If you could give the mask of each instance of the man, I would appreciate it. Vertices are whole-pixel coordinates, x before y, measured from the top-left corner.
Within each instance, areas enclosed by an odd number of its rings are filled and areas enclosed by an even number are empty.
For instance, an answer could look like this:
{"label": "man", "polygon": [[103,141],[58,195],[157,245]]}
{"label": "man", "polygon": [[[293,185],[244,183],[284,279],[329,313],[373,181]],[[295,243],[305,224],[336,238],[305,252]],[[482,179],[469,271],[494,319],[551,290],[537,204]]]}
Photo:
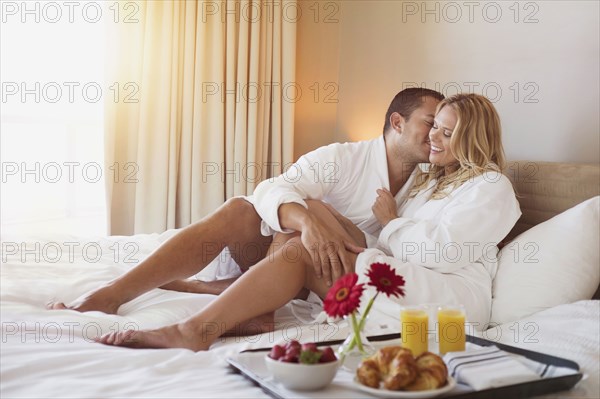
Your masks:
{"label": "man", "polygon": [[[343,223],[351,223],[370,235],[378,235],[381,228],[371,209],[380,197],[387,196],[398,199],[408,192],[410,179],[418,163],[428,161],[430,149],[428,137],[437,104],[444,97],[439,93],[429,89],[411,88],[402,91],[395,96],[386,114],[383,135],[376,139],[357,143],[335,144],[320,148],[302,157],[282,176],[261,182],[252,196],[245,198],[232,198],[214,212],[198,222],[183,229],[132,270],[88,295],[81,304],[69,308],[78,311],[98,310],[107,313],[116,313],[121,305],[156,287],[200,293],[219,294],[233,282],[235,278],[213,282],[187,281],[182,280],[198,273],[226,248],[242,272],[266,257],[274,232],[300,232],[302,245],[310,252],[317,278],[324,278],[329,286],[342,275],[354,270],[354,259],[345,236],[333,230],[316,215],[312,214],[305,203],[306,198],[322,200],[346,218]],[[49,305],[53,309],[67,309],[63,302]],[[354,229],[354,241],[364,243],[364,237],[357,237]]]}

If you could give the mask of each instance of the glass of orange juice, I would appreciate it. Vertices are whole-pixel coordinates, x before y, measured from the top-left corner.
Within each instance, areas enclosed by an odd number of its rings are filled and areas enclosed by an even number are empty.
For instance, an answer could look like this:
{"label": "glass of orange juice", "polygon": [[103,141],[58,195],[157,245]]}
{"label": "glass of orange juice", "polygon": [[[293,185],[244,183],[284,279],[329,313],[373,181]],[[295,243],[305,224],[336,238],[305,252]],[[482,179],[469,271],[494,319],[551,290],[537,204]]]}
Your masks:
{"label": "glass of orange juice", "polygon": [[438,327],[439,350],[439,354],[443,355],[448,352],[460,351],[464,351],[466,343],[465,326],[466,313],[463,305],[443,305],[438,307],[437,317]]}
{"label": "glass of orange juice", "polygon": [[428,312],[426,306],[403,306],[400,311],[401,327],[401,346],[411,350],[415,357],[428,350]]}

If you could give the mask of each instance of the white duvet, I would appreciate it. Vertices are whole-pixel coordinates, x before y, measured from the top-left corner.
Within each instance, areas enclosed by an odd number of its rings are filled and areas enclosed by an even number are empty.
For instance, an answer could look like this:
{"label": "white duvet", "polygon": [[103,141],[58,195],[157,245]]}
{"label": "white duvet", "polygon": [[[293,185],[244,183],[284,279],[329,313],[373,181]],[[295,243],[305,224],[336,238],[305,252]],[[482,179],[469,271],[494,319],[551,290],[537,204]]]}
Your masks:
{"label": "white duvet", "polygon": [[[194,313],[215,297],[154,290],[123,306],[119,315],[108,315],[98,312],[49,311],[44,308],[47,301],[57,299],[68,303],[134,266],[175,231],[160,234],[88,239],[69,237],[30,237],[26,240],[2,236],[1,301],[2,337],[0,363],[1,377],[0,394],[1,398],[32,397],[245,397],[267,397],[261,389],[228,368],[225,358],[245,349],[270,346],[274,343],[293,338],[308,341],[335,339],[345,336],[345,329],[325,325],[303,325],[291,314],[289,305],[277,313],[278,330],[272,334],[227,339],[216,343],[210,351],[197,353],[182,349],[158,350],[137,350],[100,345],[90,341],[95,336],[115,329],[134,328],[151,328],[173,323]],[[501,342],[576,360],[590,377],[571,391],[557,396],[599,398],[598,385],[599,301],[584,301],[547,310],[519,323],[521,334],[517,342],[512,342],[515,326],[509,323],[487,333],[491,339],[494,331],[502,331]],[[373,313],[374,319],[370,324],[380,332],[391,332],[398,322]],[[536,343],[525,343],[526,322],[537,323]],[[208,277],[216,275],[212,267],[203,274]]]}

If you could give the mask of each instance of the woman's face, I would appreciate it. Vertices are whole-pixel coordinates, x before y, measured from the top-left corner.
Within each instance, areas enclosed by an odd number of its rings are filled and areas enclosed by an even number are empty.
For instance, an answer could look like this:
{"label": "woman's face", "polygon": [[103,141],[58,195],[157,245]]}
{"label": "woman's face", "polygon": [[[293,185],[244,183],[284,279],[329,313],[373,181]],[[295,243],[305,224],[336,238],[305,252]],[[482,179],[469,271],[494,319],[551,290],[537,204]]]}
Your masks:
{"label": "woman's face", "polygon": [[429,136],[431,147],[429,157],[429,161],[433,164],[444,167],[457,163],[457,160],[450,149],[450,140],[457,122],[457,116],[455,110],[450,106],[444,106],[435,117],[433,125],[430,131]]}

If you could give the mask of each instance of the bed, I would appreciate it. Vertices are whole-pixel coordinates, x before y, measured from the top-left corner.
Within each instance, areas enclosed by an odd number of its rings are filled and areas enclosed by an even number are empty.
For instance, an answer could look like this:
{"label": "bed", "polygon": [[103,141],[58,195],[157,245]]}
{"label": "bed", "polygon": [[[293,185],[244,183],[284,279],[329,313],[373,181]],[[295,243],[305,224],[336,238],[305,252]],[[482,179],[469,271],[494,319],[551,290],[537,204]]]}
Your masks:
{"label": "bed", "polygon": [[[90,237],[54,236],[2,237],[1,300],[2,329],[0,394],[3,398],[32,397],[245,397],[267,397],[266,393],[231,369],[225,359],[247,349],[267,347],[283,340],[320,341],[343,338],[348,334],[345,324],[303,324],[289,305],[276,312],[276,331],[269,334],[229,338],[218,341],[209,351],[196,353],[181,349],[157,350],[137,350],[105,346],[91,342],[92,337],[117,329],[134,328],[152,328],[175,322],[192,314],[215,298],[211,296],[154,290],[123,306],[118,315],[108,315],[98,312],[46,311],[45,303],[55,298],[69,302],[133,267],[177,231],[172,230],[163,233],[128,237]],[[494,300],[490,328],[480,333],[484,338],[570,359],[578,363],[586,377],[572,390],[547,397],[600,398],[600,300],[592,298],[598,286],[598,202],[600,171],[599,165],[585,165],[527,162],[513,162],[508,172],[519,194],[523,215],[502,251],[511,255],[503,258],[494,285]],[[374,314],[370,334],[397,332],[398,321]],[[529,252],[517,256],[513,245],[522,238],[519,250],[527,243],[537,245],[536,257]],[[568,253],[577,253],[576,263],[563,262]],[[199,277],[215,276],[214,264]],[[563,212],[582,201],[584,205]]]}

